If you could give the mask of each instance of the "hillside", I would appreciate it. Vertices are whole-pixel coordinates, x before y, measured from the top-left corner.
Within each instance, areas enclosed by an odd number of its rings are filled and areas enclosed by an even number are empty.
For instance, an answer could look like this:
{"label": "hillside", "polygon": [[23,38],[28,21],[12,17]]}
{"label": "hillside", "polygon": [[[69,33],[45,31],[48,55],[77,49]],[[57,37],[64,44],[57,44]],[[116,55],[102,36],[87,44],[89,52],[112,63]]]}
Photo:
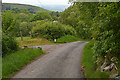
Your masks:
{"label": "hillside", "polygon": [[26,4],[22,4],[12,3],[3,3],[2,6],[2,10],[27,10],[31,13],[42,12],[52,12],[50,11],[36,6]]}

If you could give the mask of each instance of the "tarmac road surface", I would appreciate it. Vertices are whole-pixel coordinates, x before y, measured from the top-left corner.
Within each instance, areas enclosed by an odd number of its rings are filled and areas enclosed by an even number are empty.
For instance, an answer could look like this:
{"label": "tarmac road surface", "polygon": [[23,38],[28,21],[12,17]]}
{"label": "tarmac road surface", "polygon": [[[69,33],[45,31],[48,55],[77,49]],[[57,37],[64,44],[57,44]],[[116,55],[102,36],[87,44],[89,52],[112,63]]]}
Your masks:
{"label": "tarmac road surface", "polygon": [[78,41],[76,42],[68,43],[63,46],[59,47],[58,47],[54,50],[50,52],[51,53],[45,55],[28,65],[23,69],[14,75],[13,78],[84,78],[84,75],[82,71],[80,71],[80,68],[81,60],[83,52],[83,48],[87,42],[82,41]]}

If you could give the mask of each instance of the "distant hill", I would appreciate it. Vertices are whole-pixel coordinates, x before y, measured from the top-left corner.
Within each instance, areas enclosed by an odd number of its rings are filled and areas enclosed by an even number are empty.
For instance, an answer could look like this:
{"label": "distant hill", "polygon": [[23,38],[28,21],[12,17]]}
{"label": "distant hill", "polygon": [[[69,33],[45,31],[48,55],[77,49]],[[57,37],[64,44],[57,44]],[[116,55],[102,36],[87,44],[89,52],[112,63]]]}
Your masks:
{"label": "distant hill", "polygon": [[52,11],[48,10],[47,10],[36,6],[24,4],[20,4],[12,3],[2,3],[2,10],[14,10],[12,11],[19,10],[23,10],[23,11],[27,10],[31,13],[44,12],[48,12],[48,13]]}
{"label": "distant hill", "polygon": [[68,8],[70,5],[37,5],[40,6],[42,8],[53,11],[57,11],[61,12]]}

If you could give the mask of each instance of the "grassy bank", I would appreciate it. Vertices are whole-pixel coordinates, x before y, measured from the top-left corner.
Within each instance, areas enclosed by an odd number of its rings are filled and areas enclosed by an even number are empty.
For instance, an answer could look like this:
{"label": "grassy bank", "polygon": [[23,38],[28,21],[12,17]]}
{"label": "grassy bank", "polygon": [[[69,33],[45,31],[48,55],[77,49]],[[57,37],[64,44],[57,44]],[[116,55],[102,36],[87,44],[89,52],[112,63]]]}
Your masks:
{"label": "grassy bank", "polygon": [[6,55],[6,56],[2,58],[2,63],[3,61],[2,66],[2,77],[4,78],[8,78],[12,75],[17,71],[19,70],[28,63],[37,57],[43,54],[44,53],[46,53],[39,49],[24,49],[26,50],[21,50],[14,53],[9,54],[11,55]]}
{"label": "grassy bank", "polygon": [[91,42],[87,44],[86,45],[84,48],[84,52],[82,60],[82,65],[86,66],[85,67],[85,76],[88,78],[108,78],[109,76],[110,75],[106,72],[101,72],[97,70],[96,71],[97,65],[93,62],[95,62],[95,60],[93,56],[94,56],[92,46],[93,48],[94,42]]}
{"label": "grassy bank", "polygon": [[57,43],[63,43],[70,42],[79,41],[83,41],[83,40],[77,37],[71,35],[67,35],[62,37],[58,39],[57,38]]}

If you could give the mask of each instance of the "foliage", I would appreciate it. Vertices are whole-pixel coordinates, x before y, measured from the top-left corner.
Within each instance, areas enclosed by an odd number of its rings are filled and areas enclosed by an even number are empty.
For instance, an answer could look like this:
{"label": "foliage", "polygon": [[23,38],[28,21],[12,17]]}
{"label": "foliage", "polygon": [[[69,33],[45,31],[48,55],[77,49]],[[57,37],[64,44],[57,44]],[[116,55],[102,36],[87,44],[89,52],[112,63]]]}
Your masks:
{"label": "foliage", "polygon": [[[90,57],[94,55],[97,59],[97,61],[101,62],[101,64],[99,63],[97,64],[101,65],[106,55],[109,60],[112,60],[116,63],[114,64],[119,64],[120,58],[119,59],[120,55],[120,37],[119,39],[120,31],[120,22],[119,24],[120,18],[120,2],[116,3],[98,3],[100,2],[93,3],[81,2],[79,3],[74,3],[67,9],[59,14],[59,12],[55,12],[47,13],[47,11],[41,12],[37,9],[39,8],[33,9],[33,6],[31,7],[27,5],[24,5],[23,7],[20,5],[7,5],[6,8],[8,11],[4,11],[2,15],[3,19],[2,17],[3,24],[2,22],[3,30],[3,32],[2,30],[4,36],[3,39],[3,51],[5,54],[10,51],[14,51],[14,49],[13,50],[12,46],[14,47],[17,46],[16,42],[14,40],[14,36],[20,36],[20,30],[23,34],[23,36],[27,36],[31,35],[31,30],[32,32],[32,36],[35,37],[40,36],[48,39],[50,40],[55,38],[53,37],[56,37],[58,41],[67,42],[78,40],[73,36],[77,36],[82,39],[93,39],[94,41],[94,46],[93,46],[86,48],[86,52],[88,48],[89,49],[92,51],[89,53],[93,54],[87,57]],[[29,41],[25,42],[25,46],[27,44],[33,45],[35,41]],[[86,65],[91,67],[92,69],[91,63],[90,64],[85,62]],[[24,9],[24,7],[27,7],[27,9],[22,11],[19,10]],[[51,22],[54,20],[58,20],[59,18],[59,21],[57,22]],[[34,13],[34,11],[39,13],[34,14],[30,14],[30,13]],[[14,6],[18,6],[22,9],[17,9],[19,8]],[[98,74],[99,76],[99,72],[97,72],[94,74]],[[89,72],[93,72],[88,69],[87,69]],[[103,60],[99,61],[99,58]],[[9,11],[11,9],[12,7],[12,11]],[[90,49],[93,47],[93,50]],[[68,35],[72,35],[72,36],[68,36]],[[36,42],[39,40],[35,40]],[[33,42],[33,44],[30,44],[32,42]],[[15,49],[16,51],[17,47]],[[69,0],[72,1],[74,0]]]}
{"label": "foliage", "polygon": [[37,13],[36,13],[31,21],[43,20],[47,21],[51,21],[52,19],[52,17],[46,12],[39,12]]}
{"label": "foliage", "polygon": [[33,17],[33,15],[29,13],[25,13],[21,12],[23,13],[18,13],[17,15],[17,19],[21,21],[19,22],[28,22],[32,19],[30,18]]}
{"label": "foliage", "polygon": [[93,19],[95,14],[95,10],[97,10],[96,7],[97,9],[97,4],[99,3],[93,3],[95,4],[91,3],[74,3],[73,6],[71,6],[63,12],[62,12],[60,17],[59,20],[61,23],[65,24],[70,25],[74,28],[76,29],[78,37],[82,38],[83,39],[91,39],[91,33],[92,35],[90,28],[91,28]]}
{"label": "foliage", "polygon": [[58,16],[59,18],[60,14],[58,11],[54,12],[56,11],[51,11],[53,12],[49,13],[54,21],[58,21]]}
{"label": "foliage", "polygon": [[67,35],[76,35],[76,33],[75,29],[68,25],[64,25],[56,22],[56,23],[51,22],[47,22],[41,25],[39,24],[35,26],[37,27],[33,27],[32,32],[33,36],[38,36],[39,35],[45,38],[50,39],[54,39],[54,37],[59,38],[62,36]]}
{"label": "foliage", "polygon": [[[98,57],[97,58],[97,59],[101,59],[100,63],[98,63],[100,67],[102,63],[103,65],[103,61],[105,58],[106,55],[108,59],[109,57],[109,60],[114,57],[116,57],[116,59],[119,59],[116,64],[120,64],[118,63],[120,60],[120,41],[119,43],[120,39],[119,37],[120,33],[120,22],[119,24],[120,18],[120,2],[116,3],[98,3],[100,2],[93,3],[81,2],[79,3],[75,3],[63,12],[61,14],[59,21],[64,24],[70,25],[74,28],[75,28],[79,37],[83,39],[87,39],[85,38],[91,39],[91,38],[93,39],[95,43],[93,47],[94,56]],[[69,1],[73,1],[75,0],[71,0]]]}
{"label": "foliage", "polygon": [[[21,31],[23,36],[29,36],[30,34],[31,29],[33,26],[32,27],[32,22],[21,22],[20,27],[20,31],[19,32]],[[19,33],[19,34],[20,34],[21,33]]]}
{"label": "foliage", "polygon": [[9,54],[14,51],[18,50],[18,46],[17,43],[12,36],[4,35],[6,34],[2,33],[2,56],[6,56],[4,55]]}
{"label": "foliage", "polygon": [[7,34],[14,36],[18,33],[14,33],[18,31],[19,27],[19,21],[17,20],[17,16],[15,15],[14,14],[12,11],[5,11],[2,15],[2,30],[5,34],[9,35]]}
{"label": "foliage", "polygon": [[79,20],[78,21],[78,17],[79,13],[78,6],[74,4],[75,5],[71,6],[63,12],[61,12],[59,20],[61,23],[68,25],[70,25],[75,28],[76,27]]}
{"label": "foliage", "polygon": [[19,70],[24,66],[30,62],[30,61],[43,54],[44,52],[42,50],[38,49],[26,49],[24,50],[20,50],[16,52],[12,53],[11,54],[4,57],[3,56],[2,63],[2,77],[4,78],[8,78],[12,76],[15,72]]}
{"label": "foliage", "polygon": [[[94,62],[95,62],[95,57],[93,57],[94,55],[92,47],[94,46],[94,42],[89,42],[89,43],[85,45],[84,49],[83,53],[84,52],[82,59],[82,65],[86,66],[85,67],[85,76],[88,78],[109,78],[109,73],[108,72],[104,72],[96,71],[97,66],[96,65]],[[92,73],[92,74],[91,75],[91,73]]]}
{"label": "foliage", "polygon": [[7,11],[3,13],[2,16],[2,37],[3,35],[2,40],[2,52],[3,56],[7,54],[9,54],[13,51],[16,51],[18,48],[18,46],[15,40],[14,39],[14,38],[17,33],[14,32],[18,31],[19,23],[19,22],[16,18],[16,16],[13,16],[13,12],[9,11]]}
{"label": "foliage", "polygon": [[70,42],[77,41],[81,41],[81,39],[77,37],[70,35],[66,35],[64,36],[63,36],[57,39],[57,43],[61,43]]}
{"label": "foliage", "polygon": [[42,19],[41,21],[37,21],[29,22],[26,21],[18,23],[20,24],[20,25],[18,29],[19,30],[15,32],[18,33],[16,35],[17,37],[21,36],[21,32],[22,32],[22,36],[27,36],[31,35],[31,31],[32,27],[36,26],[37,24],[41,24],[45,23]]}
{"label": "foliage", "polygon": [[[118,56],[116,57],[120,56],[120,46],[119,48],[120,44],[119,42],[120,40],[119,36],[120,34],[120,23],[119,25],[120,17],[120,3],[100,3],[100,6],[98,7],[99,11],[94,20],[94,23],[93,28],[94,32],[93,36],[94,40],[96,40],[94,47],[94,52],[97,53],[96,56],[100,56],[105,57],[103,56],[108,55],[111,57],[114,56]],[[111,56],[108,54],[112,54],[112,56]]]}

